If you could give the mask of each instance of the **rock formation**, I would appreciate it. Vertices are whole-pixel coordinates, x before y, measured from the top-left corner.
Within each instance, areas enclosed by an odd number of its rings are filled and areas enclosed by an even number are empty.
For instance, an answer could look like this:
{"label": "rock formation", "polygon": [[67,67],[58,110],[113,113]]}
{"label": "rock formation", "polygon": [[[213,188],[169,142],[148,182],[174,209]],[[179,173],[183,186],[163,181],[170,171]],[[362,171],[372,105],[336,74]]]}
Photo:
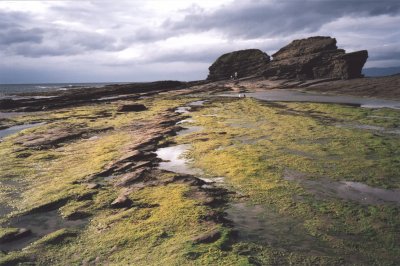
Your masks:
{"label": "rock formation", "polygon": [[275,76],[286,78],[311,79],[330,78],[348,79],[362,77],[361,70],[367,59],[369,53],[365,50],[346,54],[343,49],[338,49],[336,45],[336,39],[329,37],[320,37],[318,36],[300,40],[295,40],[272,55],[274,60],[269,64],[264,72],[264,76],[268,77]]}
{"label": "rock formation", "polygon": [[147,110],[147,107],[145,105],[141,104],[126,104],[119,106],[117,109],[118,112],[136,112],[143,111]]}
{"label": "rock formation", "polygon": [[[299,40],[295,40],[272,55],[273,60],[269,62],[269,56],[261,51],[253,49],[233,52],[222,56],[209,68],[210,72],[208,79],[213,80],[226,79],[230,77],[231,73],[237,71],[241,77],[263,74],[262,75],[268,78],[274,77],[290,79],[319,79],[323,78],[348,79],[362,77],[361,71],[368,57],[368,52],[364,50],[351,53],[347,53],[342,49],[338,49],[336,45],[336,39],[329,37],[325,37],[317,36]],[[268,60],[261,60],[265,58]]]}
{"label": "rock formation", "polygon": [[219,57],[209,68],[210,72],[207,79],[210,80],[221,80],[228,79],[232,76],[233,77],[235,72],[237,72],[239,78],[242,77],[254,75],[258,73],[261,73],[260,70],[264,69],[270,60],[270,57],[265,53],[260,50],[256,49],[247,49],[233,52],[225,54]]}

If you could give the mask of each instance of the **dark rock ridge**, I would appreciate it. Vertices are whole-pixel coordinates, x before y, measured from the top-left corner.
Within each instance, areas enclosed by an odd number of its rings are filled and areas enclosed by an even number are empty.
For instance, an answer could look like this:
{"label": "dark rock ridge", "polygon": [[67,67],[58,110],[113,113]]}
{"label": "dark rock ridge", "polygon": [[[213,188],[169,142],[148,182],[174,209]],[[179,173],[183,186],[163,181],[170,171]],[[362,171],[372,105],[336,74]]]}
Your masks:
{"label": "dark rock ridge", "polygon": [[117,110],[119,112],[136,112],[143,111],[147,110],[147,107],[145,105],[141,104],[126,104],[119,106]]}
{"label": "dark rock ridge", "polygon": [[209,68],[210,72],[207,79],[210,80],[221,80],[228,79],[234,76],[234,73],[237,72],[240,77],[250,76],[255,74],[259,72],[260,70],[265,68],[270,61],[270,57],[265,53],[260,50],[256,49],[247,49],[233,52],[225,54],[219,57]]}
{"label": "dark rock ridge", "polygon": [[[108,102],[118,100],[117,96],[124,95],[124,99],[137,99],[142,96],[148,96],[167,91],[177,89],[183,89],[192,84],[188,83],[176,81],[157,81],[155,82],[123,84],[109,85],[98,88],[86,88],[63,91],[57,91],[23,94],[18,94],[19,97],[14,99],[0,99],[0,110],[28,112],[47,110],[55,109],[101,102]],[[33,98],[37,95],[42,96],[51,96],[51,98]]]}
{"label": "dark rock ridge", "polygon": [[215,80],[228,79],[232,73],[237,71],[239,77],[254,76],[263,76],[267,78],[276,77],[290,79],[324,79],[328,78],[337,79],[349,79],[362,77],[362,69],[368,57],[368,52],[364,50],[345,54],[345,50],[336,48],[336,38],[317,36],[305,39],[295,40],[272,55],[273,61],[269,61],[269,56],[261,51],[255,49],[238,51],[223,55],[214,62],[209,69],[210,73],[208,77],[209,80]]}

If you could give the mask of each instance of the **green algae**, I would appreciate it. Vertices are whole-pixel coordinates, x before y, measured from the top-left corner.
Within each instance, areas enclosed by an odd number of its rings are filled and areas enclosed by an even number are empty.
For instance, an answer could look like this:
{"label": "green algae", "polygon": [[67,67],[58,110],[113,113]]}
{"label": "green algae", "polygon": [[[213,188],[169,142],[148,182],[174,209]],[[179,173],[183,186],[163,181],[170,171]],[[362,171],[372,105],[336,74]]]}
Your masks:
{"label": "green algae", "polygon": [[[208,108],[193,114],[195,125],[204,127],[201,135],[193,134],[180,139],[181,143],[192,143],[192,148],[189,154],[194,166],[201,169],[211,176],[224,176],[226,183],[234,189],[248,196],[248,201],[254,203],[271,207],[283,215],[295,217],[302,220],[307,232],[329,246],[332,254],[321,261],[328,264],[345,259],[345,263],[366,263],[389,264],[396,262],[400,247],[396,241],[396,233],[400,228],[398,207],[389,203],[385,205],[367,206],[334,198],[318,197],[298,184],[284,179],[285,170],[290,169],[306,174],[308,179],[315,180],[326,178],[333,180],[359,181],[375,187],[390,188],[399,188],[400,184],[398,179],[400,142],[398,136],[391,134],[376,134],[366,130],[342,128],[336,126],[336,122],[363,123],[391,128],[396,126],[400,116],[398,111],[385,109],[379,110],[365,109],[332,104],[292,103],[269,104],[250,99],[217,101]],[[291,255],[296,257],[295,263],[305,264],[310,263],[308,256],[299,260],[301,254],[295,252]],[[394,117],[390,123],[375,116]],[[254,142],[243,141],[243,135]],[[264,263],[257,254],[258,261]],[[269,247],[276,250],[281,247]]]}
{"label": "green algae", "polygon": [[[79,229],[64,228],[45,236],[23,250],[0,255],[0,264],[4,265],[32,260],[39,265],[65,265],[90,264],[133,265],[274,265],[299,264],[303,265],[384,264],[394,264],[399,250],[397,233],[400,227],[398,207],[393,205],[366,206],[333,198],[318,198],[300,185],[283,179],[285,170],[290,169],[305,173],[309,179],[316,180],[325,177],[335,180],[361,181],[372,186],[384,188],[400,188],[400,183],[396,174],[400,168],[399,140],[396,136],[357,129],[336,127],[337,123],[357,123],[395,129],[399,123],[398,111],[386,109],[374,110],[330,104],[290,103],[269,104],[249,99],[217,99],[191,114],[195,120],[193,124],[204,127],[201,131],[183,136],[167,137],[160,142],[190,143],[192,147],[188,155],[193,161],[193,165],[203,170],[208,176],[224,176],[227,187],[247,196],[246,202],[269,207],[287,219],[298,219],[306,232],[328,247],[330,254],[314,254],[290,250],[278,246],[234,240],[232,228],[202,219],[213,209],[185,196],[191,188],[184,184],[149,187],[129,193],[128,197],[134,202],[133,207],[128,209],[110,209],[110,203],[119,195],[119,189],[111,186],[103,186],[90,198],[79,198],[93,191],[77,182],[102,170],[111,161],[121,156],[124,146],[135,141],[135,136],[130,135],[128,128],[132,123],[149,121],[163,112],[174,109],[197,99],[164,96],[137,101],[149,107],[148,111],[137,113],[117,113],[117,107],[124,102],[61,109],[50,114],[48,112],[13,118],[13,123],[44,121],[46,125],[24,131],[20,135],[33,133],[41,134],[49,128],[67,124],[71,125],[84,124],[89,128],[113,127],[115,129],[97,134],[98,138],[74,140],[54,149],[16,152],[15,136],[10,136],[0,143],[0,180],[12,179],[23,186],[17,187],[18,197],[9,193],[11,185],[1,189],[1,202],[7,202],[17,210],[9,216],[17,215],[47,203],[67,198],[67,203],[59,209],[62,216],[68,217],[77,212],[87,213],[90,217],[86,226]],[[193,238],[213,229],[220,230],[221,236],[217,241],[207,244],[193,244]],[[16,154],[30,152],[30,157],[17,158]],[[165,174],[165,180],[174,174]]]}
{"label": "green algae", "polygon": [[[120,189],[109,185],[104,185],[95,192],[79,182],[86,178],[103,170],[110,162],[123,155],[125,146],[142,140],[140,136],[133,136],[128,128],[137,121],[142,122],[150,121],[163,112],[173,110],[179,106],[196,99],[163,97],[158,99],[146,99],[142,101],[150,109],[140,113],[117,113],[116,108],[124,102],[108,105],[102,104],[91,106],[68,108],[45,114],[35,113],[30,116],[16,117],[14,123],[22,123],[33,120],[46,122],[46,124],[8,137],[1,143],[0,156],[1,180],[13,179],[14,185],[9,188],[13,194],[2,188],[1,201],[6,202],[14,207],[14,211],[2,219],[6,222],[11,217],[31,212],[39,207],[58,202],[64,202],[58,210],[63,217],[70,218],[77,213],[89,216],[86,227],[78,228],[63,228],[43,237],[22,250],[0,255],[0,265],[7,265],[33,261],[38,264],[71,265],[86,263],[97,263],[119,265],[201,264],[197,261],[220,262],[227,265],[244,259],[230,252],[222,252],[220,248],[227,240],[227,230],[217,224],[212,225],[222,232],[222,238],[215,243],[200,245],[201,253],[193,243],[192,239],[210,229],[210,223],[201,220],[211,208],[199,204],[197,200],[190,199],[186,195],[190,190],[189,185],[181,184],[146,188],[129,194],[135,205],[129,209],[112,209],[109,204],[120,194]],[[46,133],[48,129],[68,125],[72,126],[82,124],[89,128],[111,126],[115,129],[97,134],[96,138],[82,139],[75,139],[51,149],[31,149],[19,151],[22,147],[15,142],[21,136],[32,134],[38,135]],[[194,250],[199,253],[198,261],[187,255]],[[160,180],[171,178],[171,174],[165,174]],[[30,156],[17,156],[22,153]],[[107,117],[100,117],[106,113]],[[9,230],[2,227],[2,231]]]}

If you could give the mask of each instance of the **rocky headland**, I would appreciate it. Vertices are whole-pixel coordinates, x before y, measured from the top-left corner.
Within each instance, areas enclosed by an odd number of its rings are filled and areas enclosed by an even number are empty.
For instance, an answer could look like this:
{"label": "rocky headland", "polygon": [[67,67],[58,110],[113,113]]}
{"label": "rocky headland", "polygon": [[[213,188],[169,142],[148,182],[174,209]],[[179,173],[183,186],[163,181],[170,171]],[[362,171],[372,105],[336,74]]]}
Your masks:
{"label": "rocky headland", "polygon": [[272,55],[273,60],[270,60],[270,56],[259,50],[253,49],[237,51],[223,55],[216,60],[210,67],[209,80],[218,80],[229,79],[236,71],[240,77],[255,76],[262,76],[266,78],[293,79],[305,80],[314,79],[349,79],[362,77],[362,69],[368,57],[368,52],[365,50],[349,53],[337,48],[335,38],[317,36],[299,40],[295,40]]}

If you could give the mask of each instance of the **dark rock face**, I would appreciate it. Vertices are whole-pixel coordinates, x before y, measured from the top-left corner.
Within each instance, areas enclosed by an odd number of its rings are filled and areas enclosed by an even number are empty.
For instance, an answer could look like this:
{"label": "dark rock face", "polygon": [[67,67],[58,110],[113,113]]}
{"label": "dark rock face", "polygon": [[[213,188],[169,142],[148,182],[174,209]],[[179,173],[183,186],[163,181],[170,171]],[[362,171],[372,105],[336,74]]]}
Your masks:
{"label": "dark rock face", "polygon": [[243,77],[254,75],[260,72],[260,70],[264,69],[269,61],[270,61],[270,57],[265,53],[260,50],[256,49],[247,49],[233,52],[225,54],[219,57],[209,68],[210,73],[207,78],[209,80],[221,80],[228,79],[232,76],[233,77],[235,72],[237,72],[238,78]]}
{"label": "dark rock face", "polygon": [[256,49],[239,51],[234,52],[223,55],[214,62],[209,69],[210,73],[208,77],[209,80],[229,79],[234,72],[238,72],[239,78],[247,76],[260,75],[260,73],[267,78],[274,77],[288,79],[324,79],[328,78],[339,79],[349,79],[362,77],[361,71],[368,57],[368,52],[365,50],[351,53],[347,53],[342,49],[338,49],[336,45],[336,39],[329,37],[316,36],[305,39],[295,40],[272,55],[273,59],[270,63],[268,55]]}
{"label": "dark rock face", "polygon": [[361,71],[368,57],[368,53],[366,50],[346,54],[343,49],[338,49],[336,45],[336,39],[329,37],[312,37],[307,39],[296,40],[281,49],[273,55],[274,60],[269,64],[264,72],[264,76],[269,77],[275,76],[283,78],[311,79],[330,78],[349,79],[362,77]]}
{"label": "dark rock face", "polygon": [[[47,109],[48,110],[93,103],[114,101],[121,97],[124,99],[137,99],[141,96],[147,96],[156,94],[160,92],[184,88],[191,83],[175,81],[158,81],[154,82],[142,82],[127,84],[108,85],[100,88],[85,88],[62,91],[39,92],[20,95],[23,98],[9,99],[0,99],[0,110],[27,112],[40,111]],[[35,96],[53,96],[50,98],[32,98]]]}
{"label": "dark rock face", "polygon": [[120,195],[119,197],[114,200],[111,204],[111,207],[114,208],[127,208],[131,206],[133,202],[128,197],[124,195]]}
{"label": "dark rock face", "polygon": [[209,243],[211,243],[217,241],[221,236],[221,234],[219,230],[215,229],[215,230],[203,234],[194,238],[193,239],[194,244]]}
{"label": "dark rock face", "polygon": [[31,234],[32,233],[31,230],[25,228],[21,228],[13,232],[11,232],[0,237],[0,243],[4,243],[13,241],[27,236]]}
{"label": "dark rock face", "polygon": [[310,37],[310,38],[292,41],[290,44],[282,48],[272,56],[274,60],[280,60],[292,58],[307,55],[321,52],[326,51],[337,50],[336,39],[328,37]]}
{"label": "dark rock face", "polygon": [[269,64],[264,72],[264,76],[269,77],[275,76],[283,78],[312,79],[329,78],[348,79],[362,77],[361,71],[368,57],[368,53],[366,50],[346,54],[343,49],[338,49],[336,45],[336,39],[329,37],[320,37],[319,36],[300,40],[296,40],[281,49],[273,55],[273,61]]}
{"label": "dark rock face", "polygon": [[141,104],[127,104],[119,106],[119,107],[117,111],[120,112],[136,112],[143,111],[147,110],[147,107],[145,105]]}

